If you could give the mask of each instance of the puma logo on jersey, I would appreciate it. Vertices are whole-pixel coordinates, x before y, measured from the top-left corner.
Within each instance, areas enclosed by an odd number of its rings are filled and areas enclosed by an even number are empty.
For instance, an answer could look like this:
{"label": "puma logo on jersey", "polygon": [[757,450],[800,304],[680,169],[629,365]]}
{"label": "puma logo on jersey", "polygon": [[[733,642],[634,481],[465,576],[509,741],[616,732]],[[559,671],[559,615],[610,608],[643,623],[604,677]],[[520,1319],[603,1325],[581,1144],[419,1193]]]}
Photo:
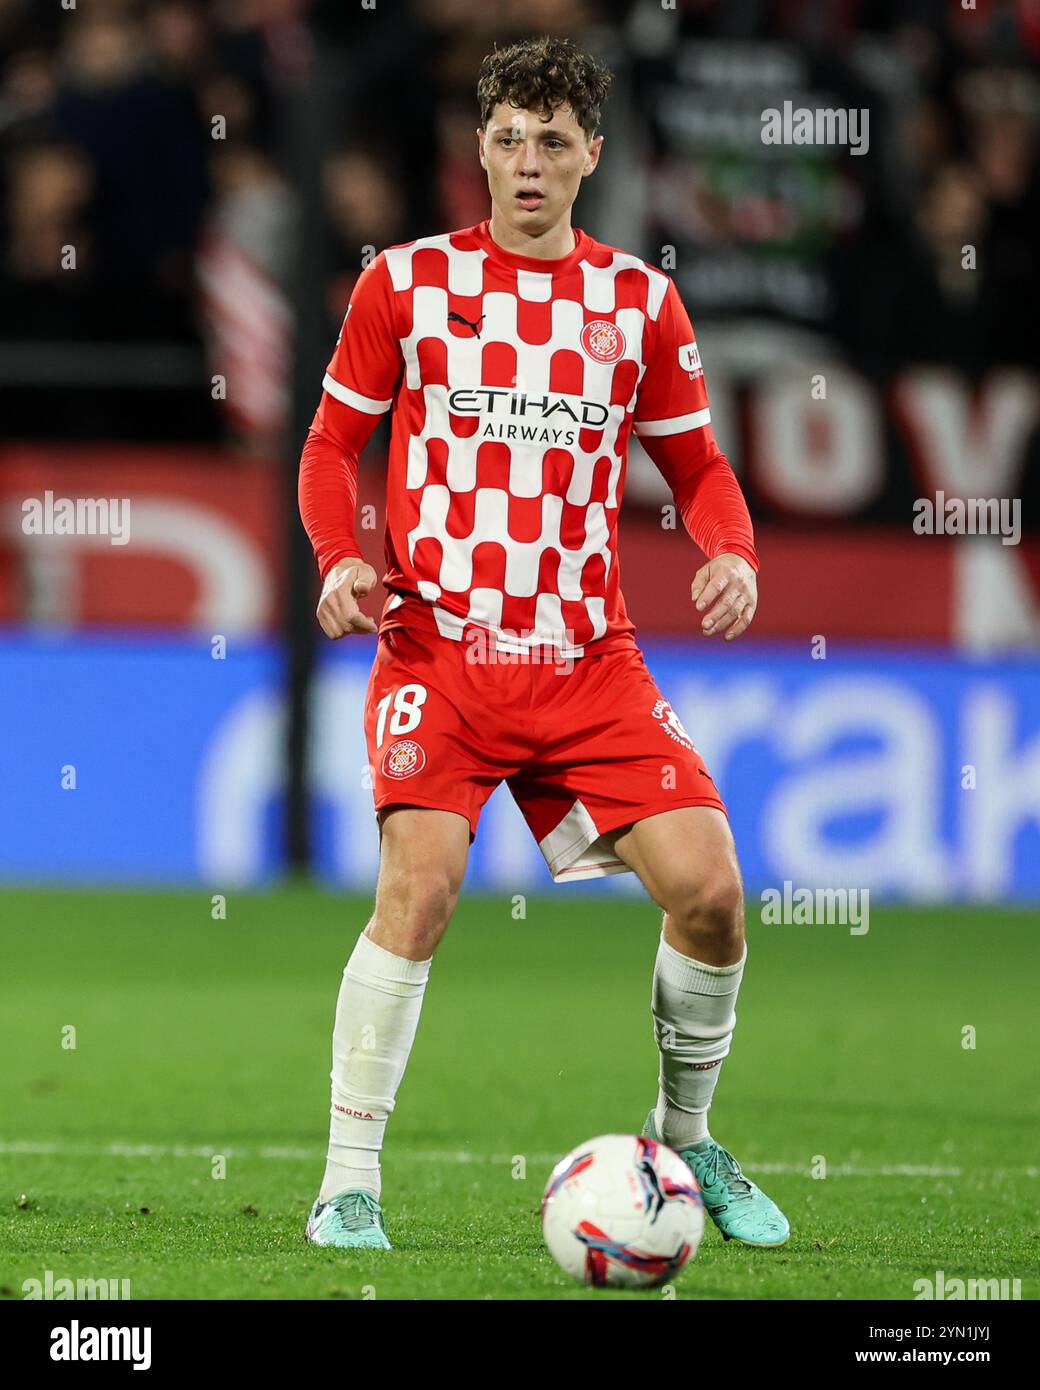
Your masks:
{"label": "puma logo on jersey", "polygon": [[479,319],[475,322],[470,321],[455,311],[451,311],[448,315],[448,321],[461,323],[471,328],[475,337],[480,338],[480,333],[479,326],[486,315],[481,315]]}

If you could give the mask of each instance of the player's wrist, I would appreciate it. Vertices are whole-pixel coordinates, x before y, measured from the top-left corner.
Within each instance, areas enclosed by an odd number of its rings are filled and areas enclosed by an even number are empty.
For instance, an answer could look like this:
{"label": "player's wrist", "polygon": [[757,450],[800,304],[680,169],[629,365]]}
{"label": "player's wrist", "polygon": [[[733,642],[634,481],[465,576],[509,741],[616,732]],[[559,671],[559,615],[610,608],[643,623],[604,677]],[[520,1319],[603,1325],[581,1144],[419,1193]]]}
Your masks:
{"label": "player's wrist", "polygon": [[759,568],[758,555],[752,550],[737,543],[724,546],[711,559],[719,559],[727,557],[740,559],[746,562],[756,574]]}
{"label": "player's wrist", "polygon": [[340,571],[345,568],[351,566],[358,566],[366,563],[361,555],[341,555],[332,564],[328,566],[324,573],[323,578],[335,571]]}

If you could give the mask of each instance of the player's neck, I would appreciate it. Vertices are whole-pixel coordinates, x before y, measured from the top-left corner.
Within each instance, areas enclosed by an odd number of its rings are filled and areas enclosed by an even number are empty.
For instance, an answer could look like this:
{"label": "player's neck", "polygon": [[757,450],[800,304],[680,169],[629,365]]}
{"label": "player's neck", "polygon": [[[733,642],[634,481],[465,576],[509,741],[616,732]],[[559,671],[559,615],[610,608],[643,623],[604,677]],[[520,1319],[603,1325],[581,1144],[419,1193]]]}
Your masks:
{"label": "player's neck", "polygon": [[560,260],[570,255],[575,249],[578,243],[577,235],[571,225],[569,212],[553,227],[538,235],[533,235],[509,227],[493,208],[488,225],[488,232],[492,240],[502,249],[512,254],[546,260]]}

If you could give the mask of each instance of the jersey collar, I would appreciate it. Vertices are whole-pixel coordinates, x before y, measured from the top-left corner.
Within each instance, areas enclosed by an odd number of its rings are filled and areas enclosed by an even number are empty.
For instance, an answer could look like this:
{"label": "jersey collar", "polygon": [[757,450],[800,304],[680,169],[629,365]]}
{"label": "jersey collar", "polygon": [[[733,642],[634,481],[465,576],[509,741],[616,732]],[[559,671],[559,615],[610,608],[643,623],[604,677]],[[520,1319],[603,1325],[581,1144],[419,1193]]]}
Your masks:
{"label": "jersey collar", "polygon": [[488,219],[470,229],[474,238],[491,259],[515,269],[550,274],[557,274],[568,271],[586,257],[591,247],[591,239],[579,228],[572,228],[577,240],[573,251],[564,257],[556,259],[546,259],[515,254],[499,246],[490,235]]}

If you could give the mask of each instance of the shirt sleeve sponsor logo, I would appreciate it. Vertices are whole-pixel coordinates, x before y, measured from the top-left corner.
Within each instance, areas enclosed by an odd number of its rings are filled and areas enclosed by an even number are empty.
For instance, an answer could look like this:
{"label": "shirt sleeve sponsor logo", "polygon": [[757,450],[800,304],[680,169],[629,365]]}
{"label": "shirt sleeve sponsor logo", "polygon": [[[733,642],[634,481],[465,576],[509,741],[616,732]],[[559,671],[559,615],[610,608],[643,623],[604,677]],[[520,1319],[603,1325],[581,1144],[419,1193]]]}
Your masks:
{"label": "shirt sleeve sponsor logo", "polygon": [[703,374],[699,349],[696,341],[679,347],[678,352],[679,367],[690,374],[691,379]]}

